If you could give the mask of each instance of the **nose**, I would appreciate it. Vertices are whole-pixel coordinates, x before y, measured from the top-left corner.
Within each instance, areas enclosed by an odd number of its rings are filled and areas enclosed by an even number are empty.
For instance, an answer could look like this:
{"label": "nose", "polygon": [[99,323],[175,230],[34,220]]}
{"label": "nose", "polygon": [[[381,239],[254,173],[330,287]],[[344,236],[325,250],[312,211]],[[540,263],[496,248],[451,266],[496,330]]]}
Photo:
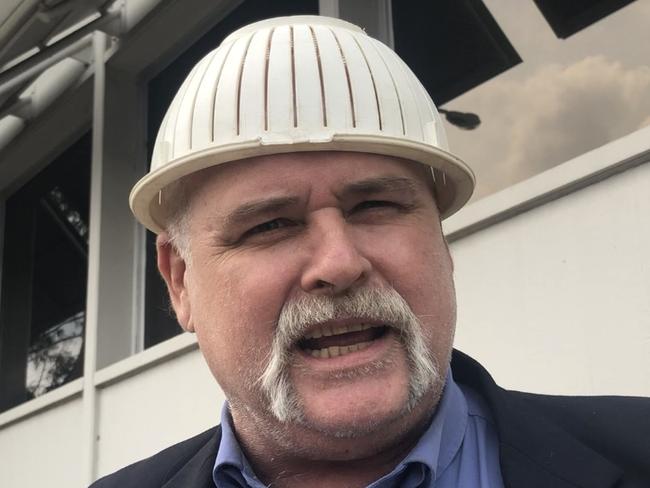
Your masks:
{"label": "nose", "polygon": [[301,288],[308,293],[340,294],[352,287],[361,283],[367,279],[372,268],[371,262],[359,251],[347,223],[340,213],[332,212],[313,218],[310,240],[312,244],[310,248],[311,254],[307,265],[304,269],[301,279]]}

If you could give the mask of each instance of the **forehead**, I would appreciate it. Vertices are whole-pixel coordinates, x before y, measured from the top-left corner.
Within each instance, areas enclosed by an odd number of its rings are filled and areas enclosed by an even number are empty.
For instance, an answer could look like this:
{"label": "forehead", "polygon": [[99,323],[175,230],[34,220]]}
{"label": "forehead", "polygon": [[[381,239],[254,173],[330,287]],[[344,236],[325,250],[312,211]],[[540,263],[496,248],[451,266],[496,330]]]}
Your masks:
{"label": "forehead", "polygon": [[410,179],[426,188],[432,189],[432,180],[429,168],[423,164],[389,156],[361,153],[329,151],[325,152],[308,152],[281,154],[257,157],[229,163],[201,171],[188,177],[186,184],[191,188],[190,194],[195,198],[216,198],[220,200],[239,200],[284,190],[296,190],[307,189],[311,192],[336,192],[352,182],[381,177],[397,177]]}

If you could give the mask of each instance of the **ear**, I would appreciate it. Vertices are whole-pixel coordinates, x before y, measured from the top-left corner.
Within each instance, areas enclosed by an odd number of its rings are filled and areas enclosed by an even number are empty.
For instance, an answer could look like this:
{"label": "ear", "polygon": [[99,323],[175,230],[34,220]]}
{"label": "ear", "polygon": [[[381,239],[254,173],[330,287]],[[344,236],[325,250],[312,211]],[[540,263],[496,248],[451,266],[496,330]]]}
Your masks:
{"label": "ear", "polygon": [[170,242],[169,237],[167,233],[162,233],[157,236],[156,242],[157,254],[157,262],[158,268],[166,284],[168,291],[171,303],[178,321],[183,329],[188,332],[194,332],[194,327],[191,314],[191,307],[186,282],[187,265],[185,261]]}

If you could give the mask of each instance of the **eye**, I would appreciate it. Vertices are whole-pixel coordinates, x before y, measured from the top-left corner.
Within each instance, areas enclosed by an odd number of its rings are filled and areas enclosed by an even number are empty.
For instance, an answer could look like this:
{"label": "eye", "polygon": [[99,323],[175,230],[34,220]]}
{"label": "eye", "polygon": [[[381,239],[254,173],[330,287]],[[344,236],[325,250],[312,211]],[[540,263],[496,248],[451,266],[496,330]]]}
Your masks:
{"label": "eye", "polygon": [[255,235],[266,233],[283,228],[287,227],[291,227],[295,225],[294,221],[284,218],[278,218],[257,225],[251,228],[245,232],[241,237],[244,238]]}
{"label": "eye", "polygon": [[361,211],[378,208],[401,208],[401,205],[395,202],[382,200],[367,200],[369,201],[364,201],[358,204],[352,209],[351,213]]}

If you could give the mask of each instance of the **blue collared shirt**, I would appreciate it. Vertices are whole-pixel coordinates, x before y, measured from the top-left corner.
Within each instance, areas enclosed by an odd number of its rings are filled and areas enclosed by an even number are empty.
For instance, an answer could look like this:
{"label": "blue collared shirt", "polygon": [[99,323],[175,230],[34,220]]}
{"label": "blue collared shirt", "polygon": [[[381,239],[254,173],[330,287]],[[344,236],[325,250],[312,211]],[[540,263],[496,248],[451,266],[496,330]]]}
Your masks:
{"label": "blue collared shirt", "polygon": [[[499,463],[497,434],[488,409],[478,394],[467,387],[457,385],[449,371],[444,392],[431,423],[411,452],[388,474],[368,486],[372,488],[455,488],[459,486],[477,488],[503,488],[503,483]],[[265,488],[264,484],[259,481],[241,449],[233,432],[232,422],[227,404],[223,407],[221,420],[222,436],[213,472],[213,479],[217,488]]]}

